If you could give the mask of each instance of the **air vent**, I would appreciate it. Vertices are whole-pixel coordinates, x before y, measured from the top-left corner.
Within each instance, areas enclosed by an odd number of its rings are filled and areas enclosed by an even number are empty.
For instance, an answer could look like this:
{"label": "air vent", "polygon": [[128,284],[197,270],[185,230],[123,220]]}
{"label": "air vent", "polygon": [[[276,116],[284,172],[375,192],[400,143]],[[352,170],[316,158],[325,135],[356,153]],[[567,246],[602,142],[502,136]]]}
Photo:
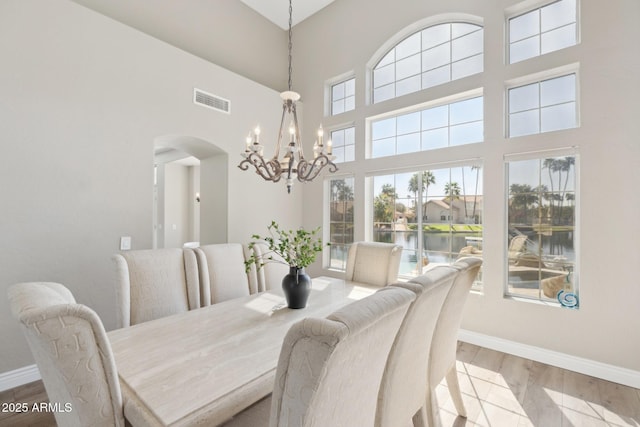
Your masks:
{"label": "air vent", "polygon": [[229,114],[230,114],[230,101],[215,95],[213,95],[196,88],[194,88],[194,103],[198,105]]}

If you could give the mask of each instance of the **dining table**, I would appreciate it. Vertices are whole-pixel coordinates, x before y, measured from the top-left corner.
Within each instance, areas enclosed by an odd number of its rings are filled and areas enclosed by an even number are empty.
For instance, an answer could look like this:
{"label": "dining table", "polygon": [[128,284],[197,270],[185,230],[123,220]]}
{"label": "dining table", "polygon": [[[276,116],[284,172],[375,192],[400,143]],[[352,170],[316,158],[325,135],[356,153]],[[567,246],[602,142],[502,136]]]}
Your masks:
{"label": "dining table", "polygon": [[134,426],[216,426],[272,393],[276,369],[283,340],[290,327],[299,320],[309,317],[324,317],[351,303],[374,293],[380,287],[328,277],[317,277],[312,279],[312,290],[305,309],[288,309],[282,290],[276,289],[230,300],[109,332],[108,336],[113,352],[121,386],[125,417]]}

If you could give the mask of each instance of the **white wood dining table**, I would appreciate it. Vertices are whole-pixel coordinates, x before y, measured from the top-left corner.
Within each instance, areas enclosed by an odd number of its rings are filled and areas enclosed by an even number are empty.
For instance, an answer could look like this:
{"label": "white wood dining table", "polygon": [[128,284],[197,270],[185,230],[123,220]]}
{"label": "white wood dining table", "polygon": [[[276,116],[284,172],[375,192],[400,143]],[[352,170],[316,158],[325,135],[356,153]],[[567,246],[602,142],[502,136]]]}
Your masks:
{"label": "white wood dining table", "polygon": [[379,287],[325,277],[313,278],[312,290],[307,307],[303,309],[288,309],[281,290],[273,290],[227,301],[206,307],[112,331],[108,333],[115,359],[122,390],[125,416],[133,425],[174,426],[216,426],[271,393],[281,346],[286,333],[295,322],[307,317],[325,317],[336,310],[375,292]]}

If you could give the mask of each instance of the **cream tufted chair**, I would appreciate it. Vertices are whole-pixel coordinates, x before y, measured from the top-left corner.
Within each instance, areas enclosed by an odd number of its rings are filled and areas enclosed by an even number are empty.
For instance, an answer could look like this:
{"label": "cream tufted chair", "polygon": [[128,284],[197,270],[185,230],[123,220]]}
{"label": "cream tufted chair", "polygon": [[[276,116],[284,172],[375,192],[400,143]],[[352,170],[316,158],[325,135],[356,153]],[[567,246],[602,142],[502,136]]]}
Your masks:
{"label": "cream tufted chair", "polygon": [[442,306],[451,289],[458,270],[448,266],[439,266],[428,271],[418,278],[414,279],[414,283],[398,283],[390,285],[389,288],[399,287],[411,290],[417,295],[416,299],[411,305],[397,335],[388,358],[379,393],[375,427],[394,427],[408,424],[412,419],[414,427],[427,427],[429,423],[426,410],[425,399],[429,392],[426,382],[433,335]]}
{"label": "cream tufted chair", "polygon": [[346,264],[346,280],[371,284],[379,286],[385,286],[394,282],[397,280],[401,258],[402,250],[401,246],[388,243],[374,242],[354,242],[349,249]]}
{"label": "cream tufted chair", "polygon": [[123,404],[117,372],[110,345],[101,321],[95,312],[86,306],[77,303],[69,290],[59,283],[32,282],[18,284],[11,287],[8,292],[12,313],[21,325],[37,364],[50,402],[55,403],[66,409],[69,403],[69,411],[56,411],[55,416],[57,424],[62,427],[108,426],[124,426]]}
{"label": "cream tufted chair", "polygon": [[192,249],[169,248],[159,249],[126,251],[112,256],[116,269],[115,277],[117,301],[117,321],[118,327],[125,327],[197,308],[200,306],[200,297],[198,271],[195,255]]}
{"label": "cream tufted chair", "polygon": [[269,427],[282,427],[373,426],[380,383],[389,351],[410,303],[415,299],[415,294],[405,289],[387,287],[368,297],[351,304],[323,319],[307,318],[293,325],[284,340],[277,368],[273,394],[234,417],[224,427],[253,427],[266,426],[269,418]]}
{"label": "cream tufted chair", "polygon": [[255,289],[252,293],[265,291],[275,289],[280,289],[282,281],[285,275],[289,273],[289,267],[283,259],[277,254],[269,250],[268,245],[263,242],[255,242],[252,249],[247,249],[246,255],[251,256],[251,251],[263,260],[264,264],[262,267],[256,266],[254,263],[251,267],[250,275],[254,278],[256,284]]}
{"label": "cream tufted chair", "polygon": [[226,243],[224,244],[216,244],[204,245],[194,249],[196,254],[201,286],[201,306],[207,306],[231,299],[250,295],[249,279],[244,266],[245,257],[243,246],[238,243]]}
{"label": "cream tufted chair", "polygon": [[[482,258],[467,257],[458,260],[451,266],[458,271],[450,291],[445,300],[437,322],[431,346],[431,354],[428,372],[428,382],[430,389],[430,395],[426,402],[428,416],[434,425],[439,425],[438,407],[434,390],[441,381],[446,378],[449,392],[459,415],[466,417],[466,411],[463,402],[457,375],[456,362],[457,338],[463,315],[464,307],[472,285],[482,265]],[[409,282],[417,280],[413,279]]]}

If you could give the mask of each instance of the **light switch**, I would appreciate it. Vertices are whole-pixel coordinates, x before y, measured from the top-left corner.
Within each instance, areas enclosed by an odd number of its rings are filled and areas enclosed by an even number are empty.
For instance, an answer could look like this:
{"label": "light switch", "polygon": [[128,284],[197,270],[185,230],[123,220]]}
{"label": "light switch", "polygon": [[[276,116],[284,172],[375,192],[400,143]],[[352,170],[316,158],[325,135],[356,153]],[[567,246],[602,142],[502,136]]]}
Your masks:
{"label": "light switch", "polygon": [[131,248],[131,237],[129,236],[122,236],[120,239],[120,250],[130,250]]}

